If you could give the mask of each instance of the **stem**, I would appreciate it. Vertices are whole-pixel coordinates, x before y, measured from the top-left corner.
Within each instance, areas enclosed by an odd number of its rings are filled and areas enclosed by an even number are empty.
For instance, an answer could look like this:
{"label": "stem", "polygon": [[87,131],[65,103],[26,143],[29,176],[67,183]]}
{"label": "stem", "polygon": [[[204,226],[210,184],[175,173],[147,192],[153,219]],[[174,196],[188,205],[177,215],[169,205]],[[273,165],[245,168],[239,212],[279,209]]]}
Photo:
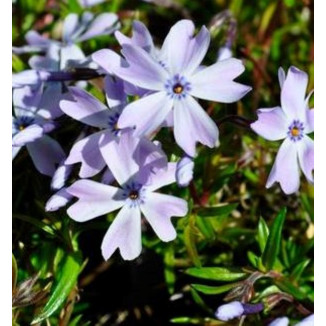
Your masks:
{"label": "stem", "polygon": [[87,80],[102,77],[105,75],[99,73],[97,70],[88,68],[75,68],[74,70],[70,71],[58,71],[50,72],[48,77],[47,77],[46,81],[52,82],[65,81],[70,81]]}

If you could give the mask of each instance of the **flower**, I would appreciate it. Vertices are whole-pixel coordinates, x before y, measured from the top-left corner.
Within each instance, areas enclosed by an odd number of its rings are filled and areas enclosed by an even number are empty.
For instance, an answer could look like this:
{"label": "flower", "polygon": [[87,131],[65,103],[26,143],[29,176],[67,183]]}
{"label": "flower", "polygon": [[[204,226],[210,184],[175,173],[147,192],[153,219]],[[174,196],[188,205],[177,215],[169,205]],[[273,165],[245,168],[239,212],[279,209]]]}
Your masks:
{"label": "flower", "polygon": [[96,16],[89,12],[85,12],[79,17],[74,13],[67,15],[63,23],[62,36],[62,41],[60,41],[49,39],[41,35],[37,31],[31,30],[25,36],[28,45],[20,47],[13,47],[13,52],[18,54],[23,53],[38,52],[42,52],[46,53],[50,47],[56,46],[62,49],[61,57],[71,56],[75,56],[79,59],[82,52],[78,46],[74,45],[74,43],[78,43],[98,36],[110,34],[116,30],[119,27],[117,14],[111,13],[101,13],[100,15]]}
{"label": "flower", "polygon": [[251,124],[251,128],[259,135],[268,140],[274,141],[284,139],[284,140],[278,152],[273,166],[267,181],[266,187],[270,188],[275,182],[279,182],[283,191],[287,194],[295,193],[299,188],[300,176],[300,167],[309,182],[313,183],[313,178],[312,171],[314,167],[314,141],[306,135],[314,131],[314,110],[308,107],[309,96],[305,99],[305,95],[308,82],[308,75],[304,72],[293,66],[291,66],[286,76],[284,71],[280,67],[279,76],[281,87],[281,107],[277,107],[258,110],[258,120]]}
{"label": "flower", "polygon": [[[117,129],[117,122],[127,100],[126,96],[123,90],[123,86],[121,81],[114,81],[111,77],[107,76],[105,82],[105,89],[107,101],[109,108],[87,92],[77,87],[70,87],[69,90],[73,100],[65,100],[61,101],[60,106],[62,111],[69,116],[87,125],[99,128],[100,130],[76,142],[73,146],[64,164],[71,165],[81,163],[79,175],[82,178],[88,178],[97,174],[105,168],[106,164],[100,150],[99,143],[102,136],[102,143],[118,140],[123,130]],[[143,151],[150,152],[156,152],[158,156],[156,161],[163,166],[167,164],[165,155],[160,148],[143,137],[140,142]]]}
{"label": "flower", "polygon": [[25,145],[37,170],[41,173],[50,176],[54,174],[57,165],[65,158],[65,154],[59,143],[46,134],[50,132],[55,128],[55,124],[50,118],[49,112],[41,107],[42,104],[41,89],[27,86],[13,90],[14,115],[12,123],[12,157],[14,159],[22,147]]}
{"label": "flower", "polygon": [[135,136],[142,134],[148,134],[160,127],[168,116],[173,113],[174,134],[177,144],[190,156],[196,156],[195,144],[199,142],[210,147],[216,146],[218,142],[218,129],[213,121],[194,98],[230,103],[239,100],[252,88],[232,81],[244,71],[244,67],[241,61],[233,58],[217,62],[209,67],[199,67],[208,49],[210,41],[209,31],[203,26],[197,36],[193,37],[194,29],[193,23],[188,20],[182,20],[172,27],[162,47],[161,63],[157,61],[146,51],[142,48],[133,44],[123,44],[122,52],[127,61],[123,60],[111,50],[101,50],[93,54],[92,59],[108,72],[112,72],[123,80],[142,88],[149,90],[152,93],[128,105],[124,110],[119,119],[118,124],[119,128],[136,127]]}
{"label": "flower", "polygon": [[243,315],[244,309],[242,303],[237,301],[235,301],[230,303],[219,306],[215,314],[216,318],[223,321],[227,321]]}
{"label": "flower", "polygon": [[[151,160],[147,154],[137,150],[140,140],[136,138],[129,132],[124,132],[117,142],[101,143],[101,151],[110,170],[121,188],[106,185],[90,180],[79,180],[67,189],[67,192],[80,199],[67,210],[68,215],[76,221],[83,222],[111,212],[121,208],[104,237],[102,244],[102,254],[105,259],[109,259],[118,247],[124,260],[133,260],[141,254],[141,214],[143,214],[158,236],[163,241],[172,241],[176,236],[176,232],[170,219],[173,216],[184,216],[187,212],[187,201],[173,196],[157,193],[156,190],[175,181],[176,163],[169,163],[167,168],[155,170]],[[137,158],[142,158],[141,163]]]}
{"label": "flower", "polygon": [[235,318],[250,314],[256,314],[260,312],[264,309],[264,305],[262,303],[252,304],[242,303],[238,301],[234,301],[229,303],[222,305],[216,310],[215,315],[217,319],[224,321],[228,321]]}

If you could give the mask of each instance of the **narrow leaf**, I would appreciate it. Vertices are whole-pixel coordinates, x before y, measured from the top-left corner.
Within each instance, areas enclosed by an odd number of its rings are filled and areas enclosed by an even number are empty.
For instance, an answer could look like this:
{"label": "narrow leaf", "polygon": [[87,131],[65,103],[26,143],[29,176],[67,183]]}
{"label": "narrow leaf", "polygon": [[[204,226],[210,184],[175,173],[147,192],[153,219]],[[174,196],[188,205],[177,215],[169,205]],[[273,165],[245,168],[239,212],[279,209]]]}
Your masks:
{"label": "narrow leaf", "polygon": [[296,282],[300,279],[302,274],[306,268],[309,264],[310,263],[310,259],[306,259],[298,264],[296,266],[293,270],[290,277],[294,282]]}
{"label": "narrow leaf", "polygon": [[197,214],[202,217],[213,217],[227,215],[231,213],[238,205],[239,204],[236,203],[232,204],[225,204],[217,206],[205,207],[198,209]]}
{"label": "narrow leaf", "polygon": [[204,279],[219,281],[225,281],[227,282],[239,280],[245,277],[247,273],[244,273],[238,270],[219,267],[205,267],[199,268],[193,267],[195,268],[190,268],[185,271],[186,274],[196,277]]}
{"label": "narrow leaf", "polygon": [[223,293],[228,291],[238,286],[240,284],[238,283],[232,283],[230,284],[223,285],[221,286],[210,286],[198,284],[192,284],[191,286],[196,290],[207,295],[214,295]]}
{"label": "narrow leaf", "polygon": [[263,253],[266,245],[269,234],[269,229],[265,221],[261,216],[259,221],[258,228],[258,242],[261,252],[262,253]]}
{"label": "narrow leaf", "polygon": [[18,269],[16,260],[13,254],[12,255],[12,291],[14,291],[16,287],[17,281]]}
{"label": "narrow leaf", "polygon": [[282,230],[286,215],[286,208],[283,208],[277,216],[274,221],[270,230],[270,231],[264,251],[262,255],[262,261],[265,267],[269,270],[273,269],[277,257],[280,249],[281,241],[281,236]]}
{"label": "narrow leaf", "polygon": [[53,286],[53,290],[47,303],[43,309],[37,317],[33,320],[32,324],[36,324],[49,317],[56,311],[57,311],[66,299],[69,294],[76,284],[77,278],[81,269],[81,265],[82,261],[79,253],[73,253],[66,256],[63,262],[62,267],[58,270],[60,271],[56,278],[56,282]]}
{"label": "narrow leaf", "polygon": [[285,280],[276,280],[275,283],[282,291],[286,292],[294,297],[299,300],[302,300],[306,298],[306,294],[300,290],[300,288],[296,286],[289,281],[284,279]]}

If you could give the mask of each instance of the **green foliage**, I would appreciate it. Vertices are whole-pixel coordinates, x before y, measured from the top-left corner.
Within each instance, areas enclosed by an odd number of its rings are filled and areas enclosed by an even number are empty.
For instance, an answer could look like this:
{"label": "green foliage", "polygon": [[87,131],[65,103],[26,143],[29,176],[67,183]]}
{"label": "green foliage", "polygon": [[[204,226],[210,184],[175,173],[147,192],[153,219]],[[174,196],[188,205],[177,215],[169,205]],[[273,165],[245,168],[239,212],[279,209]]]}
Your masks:
{"label": "green foliage", "polygon": [[36,324],[51,316],[64,302],[73,289],[76,285],[77,279],[79,274],[81,270],[82,265],[81,254],[78,252],[66,255],[63,259],[59,267],[59,272],[56,279],[48,301],[42,310],[33,320],[32,324]]}

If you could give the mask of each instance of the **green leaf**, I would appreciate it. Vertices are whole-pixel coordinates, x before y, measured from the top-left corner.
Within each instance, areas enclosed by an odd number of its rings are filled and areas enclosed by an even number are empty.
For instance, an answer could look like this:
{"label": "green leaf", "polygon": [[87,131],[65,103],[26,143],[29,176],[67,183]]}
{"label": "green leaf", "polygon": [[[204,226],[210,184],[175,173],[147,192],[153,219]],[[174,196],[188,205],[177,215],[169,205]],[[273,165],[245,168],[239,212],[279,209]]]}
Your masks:
{"label": "green leaf", "polygon": [[197,214],[202,217],[213,217],[227,215],[231,213],[238,205],[239,204],[236,203],[232,204],[225,204],[217,206],[205,207],[198,209]]}
{"label": "green leaf", "polygon": [[299,300],[302,300],[306,298],[306,294],[303,292],[302,292],[300,288],[293,284],[289,281],[285,279],[281,280],[276,280],[275,283],[281,290],[290,294],[294,297]]}
{"label": "green leaf", "polygon": [[198,228],[200,231],[208,241],[214,241],[215,239],[215,232],[210,220],[203,218],[199,216],[196,216],[196,224]]}
{"label": "green leaf", "polygon": [[269,229],[265,221],[262,217],[260,217],[258,227],[258,242],[261,252],[262,253],[263,253],[266,245],[269,234]]}
{"label": "green leaf", "polygon": [[175,263],[174,250],[172,246],[169,246],[169,248],[165,250],[164,257],[165,268],[164,269],[165,278],[169,293],[173,295],[176,278],[174,267],[175,267]]}
{"label": "green leaf", "polygon": [[302,274],[306,268],[309,264],[310,263],[310,259],[306,259],[298,264],[296,266],[293,270],[290,277],[294,282],[296,282],[300,279]]}
{"label": "green leaf", "polygon": [[49,317],[63,304],[69,294],[76,284],[78,276],[81,270],[82,262],[80,252],[69,254],[65,257],[62,265],[56,278],[55,283],[52,288],[54,288],[47,303],[43,309],[40,313],[32,322],[32,324],[36,324]]}
{"label": "green leaf", "polygon": [[221,286],[210,286],[198,284],[192,284],[191,286],[196,290],[207,295],[214,295],[223,293],[228,291],[238,286],[240,284],[238,283],[232,283],[230,284],[223,285]]}
{"label": "green leaf", "polygon": [[31,224],[49,234],[52,236],[56,236],[56,233],[54,229],[49,225],[37,219],[26,215],[20,214],[15,214],[14,213],[13,218],[16,218],[25,222],[27,222]]}
{"label": "green leaf", "polygon": [[273,269],[280,249],[281,241],[281,236],[282,230],[286,215],[286,208],[283,208],[277,216],[274,221],[270,230],[270,231],[264,251],[262,255],[262,261],[264,266],[269,270]]}
{"label": "green leaf", "polygon": [[248,258],[250,262],[253,266],[253,267],[258,268],[258,265],[259,257],[251,251],[248,251],[247,254]]}
{"label": "green leaf", "polygon": [[193,215],[191,215],[189,219],[189,224],[185,227],[184,234],[184,240],[186,249],[188,253],[189,257],[194,264],[196,266],[200,268],[201,264],[196,246],[196,233],[195,220]]}
{"label": "green leaf", "polygon": [[210,314],[214,313],[213,312],[206,304],[202,298],[194,288],[191,288],[190,292],[191,292],[192,297],[195,303],[199,306],[204,310]]}
{"label": "green leaf", "polygon": [[205,267],[199,268],[193,267],[195,268],[189,268],[184,272],[187,274],[196,277],[204,279],[219,281],[223,281],[230,282],[242,279],[246,276],[246,273],[244,273],[238,270],[219,267]]}
{"label": "green leaf", "polygon": [[13,292],[16,287],[17,281],[18,269],[16,260],[13,254],[12,255],[12,290]]}

